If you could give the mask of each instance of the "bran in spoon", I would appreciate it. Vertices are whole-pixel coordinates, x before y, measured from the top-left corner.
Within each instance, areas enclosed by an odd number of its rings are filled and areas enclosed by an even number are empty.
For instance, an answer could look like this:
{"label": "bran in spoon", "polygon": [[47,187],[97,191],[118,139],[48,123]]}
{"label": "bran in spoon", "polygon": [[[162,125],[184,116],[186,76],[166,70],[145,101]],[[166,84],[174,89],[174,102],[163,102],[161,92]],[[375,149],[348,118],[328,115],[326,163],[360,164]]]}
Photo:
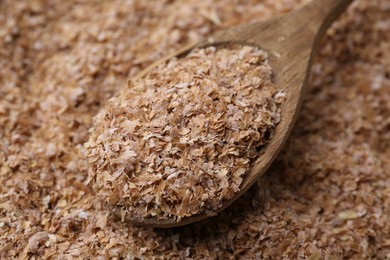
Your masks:
{"label": "bran in spoon", "polygon": [[283,99],[283,93],[279,92],[272,83],[272,70],[267,61],[267,53],[254,47],[237,45],[223,48],[210,47],[192,50],[185,58],[175,58],[155,68],[144,78],[132,81],[119,95],[111,99],[104,110],[96,117],[89,141],[86,145],[90,168],[90,178],[96,193],[110,206],[119,210],[123,219],[141,220],[145,218],[167,219],[172,217],[178,221],[182,218],[201,213],[211,214],[220,207],[224,201],[232,198],[238,192],[253,159],[257,157],[262,148],[272,136],[274,128],[280,120],[280,105]]}

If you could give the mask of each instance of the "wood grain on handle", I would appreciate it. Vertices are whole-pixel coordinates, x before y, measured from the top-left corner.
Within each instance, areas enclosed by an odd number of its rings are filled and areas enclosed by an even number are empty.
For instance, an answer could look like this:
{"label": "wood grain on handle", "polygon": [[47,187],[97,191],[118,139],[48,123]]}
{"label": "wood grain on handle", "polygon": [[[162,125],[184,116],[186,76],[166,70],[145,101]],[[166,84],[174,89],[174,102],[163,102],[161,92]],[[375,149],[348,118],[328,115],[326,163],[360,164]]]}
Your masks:
{"label": "wood grain on handle", "polygon": [[330,25],[335,20],[340,16],[351,3],[354,0],[313,0],[305,6],[300,10],[292,14],[299,15],[303,13],[306,15],[308,14],[310,15],[307,19],[307,25],[312,26],[315,30],[316,35],[320,34],[322,35]]}

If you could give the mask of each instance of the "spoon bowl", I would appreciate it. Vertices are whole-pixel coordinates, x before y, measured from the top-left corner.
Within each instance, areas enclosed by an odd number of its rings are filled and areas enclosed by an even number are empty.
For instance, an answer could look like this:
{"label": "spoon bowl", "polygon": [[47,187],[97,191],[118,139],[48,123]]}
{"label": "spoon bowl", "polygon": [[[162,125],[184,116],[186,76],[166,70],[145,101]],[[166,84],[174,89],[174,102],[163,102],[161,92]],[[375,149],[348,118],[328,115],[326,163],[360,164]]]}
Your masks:
{"label": "spoon bowl", "polygon": [[[238,193],[231,199],[223,202],[223,206],[216,210],[216,214],[230,205],[248,190],[267,170],[279,153],[288,137],[294,125],[301,106],[303,96],[309,76],[313,56],[325,31],[331,24],[348,6],[354,0],[313,0],[302,8],[282,16],[275,17],[271,19],[243,25],[218,32],[204,41],[187,46],[175,53],[159,60],[138,74],[135,78],[141,78],[156,66],[174,57],[182,56],[196,48],[234,44],[249,45],[257,47],[267,52],[269,61],[273,71],[273,80],[276,86],[285,93],[285,100],[281,107],[281,120],[275,129],[274,135],[262,150],[257,159],[252,162],[251,168],[245,177]],[[130,222],[146,226],[161,228],[167,228],[181,226],[202,220],[211,216],[203,213],[183,218],[178,222],[174,219],[160,220],[153,218],[135,219]]]}

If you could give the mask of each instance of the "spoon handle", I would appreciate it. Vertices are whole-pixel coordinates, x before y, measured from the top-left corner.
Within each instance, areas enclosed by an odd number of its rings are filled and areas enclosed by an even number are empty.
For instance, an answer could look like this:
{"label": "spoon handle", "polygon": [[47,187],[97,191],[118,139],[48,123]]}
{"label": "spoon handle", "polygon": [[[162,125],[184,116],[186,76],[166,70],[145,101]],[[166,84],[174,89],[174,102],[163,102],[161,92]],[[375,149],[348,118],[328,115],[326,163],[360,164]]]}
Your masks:
{"label": "spoon handle", "polygon": [[333,22],[333,21],[337,19],[354,0],[313,0],[305,6],[300,10],[292,14],[295,15],[302,15],[307,18],[307,26],[311,26],[313,34],[316,36],[321,36]]}
{"label": "spoon handle", "polygon": [[[305,64],[310,55],[316,50],[322,37],[331,24],[339,17],[354,0],[313,0],[296,11],[294,11],[278,19],[266,21],[275,28],[272,36],[269,41],[270,45],[273,41],[273,49],[282,55],[284,54],[290,57],[291,60],[301,61],[302,64]],[[285,39],[285,41],[275,42],[276,35],[279,35],[281,39]],[[256,43],[257,36],[251,37]],[[260,21],[258,24],[253,24],[253,27],[260,25]],[[264,36],[260,38],[264,43]]]}

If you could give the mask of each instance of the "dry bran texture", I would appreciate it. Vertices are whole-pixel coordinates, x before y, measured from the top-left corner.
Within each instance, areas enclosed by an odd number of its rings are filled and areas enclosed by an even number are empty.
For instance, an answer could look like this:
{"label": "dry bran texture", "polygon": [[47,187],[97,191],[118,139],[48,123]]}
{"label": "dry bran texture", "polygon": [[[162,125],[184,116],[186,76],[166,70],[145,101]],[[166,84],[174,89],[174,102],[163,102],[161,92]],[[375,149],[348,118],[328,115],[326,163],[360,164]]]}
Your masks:
{"label": "dry bran texture", "polygon": [[241,189],[241,185],[249,169],[251,161],[260,155],[262,149],[272,137],[275,126],[280,120],[280,104],[283,100],[284,93],[277,91],[277,87],[272,83],[272,71],[267,59],[267,53],[251,46],[234,45],[216,48],[215,46],[193,50],[183,58],[173,58],[155,67],[143,78],[129,81],[129,86],[124,86],[119,94],[108,101],[105,108],[94,118],[94,123],[89,140],[86,144],[88,160],[90,164],[89,178],[95,192],[110,208],[119,213],[122,219],[141,221],[146,218],[180,220],[184,217],[205,213],[211,216]]}
{"label": "dry bran texture", "polygon": [[182,258],[276,258],[341,259],[390,258],[390,2],[386,0],[357,0],[327,33],[317,55],[302,112],[291,138],[272,168],[248,193],[230,208],[216,217],[181,228],[161,230],[139,227],[113,219],[103,208],[96,195],[86,187],[87,167],[86,151],[83,145],[87,140],[93,117],[110,97],[124,85],[129,74],[133,75],[156,59],[190,41],[200,39],[221,28],[290,11],[303,1],[285,0],[252,0],[112,1],[2,0],[0,5],[0,258],[45,258],[52,256],[61,259],[80,257],[103,259],[109,257]]}

